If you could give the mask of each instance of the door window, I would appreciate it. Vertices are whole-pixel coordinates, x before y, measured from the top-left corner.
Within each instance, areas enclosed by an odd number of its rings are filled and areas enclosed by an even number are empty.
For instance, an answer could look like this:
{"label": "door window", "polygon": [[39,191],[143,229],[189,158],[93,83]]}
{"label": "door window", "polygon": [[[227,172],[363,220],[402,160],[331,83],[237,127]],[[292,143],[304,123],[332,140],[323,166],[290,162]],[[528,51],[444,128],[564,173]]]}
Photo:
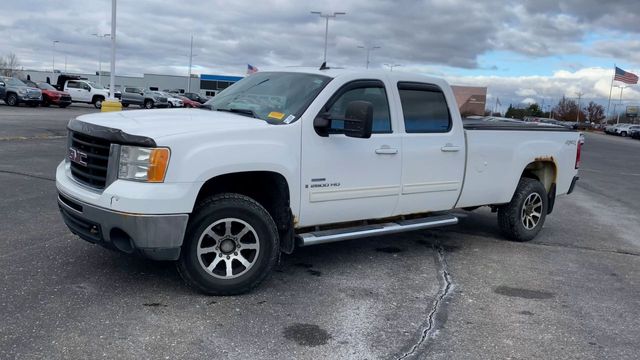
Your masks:
{"label": "door window", "polygon": [[67,87],[70,88],[78,88],[78,83],[74,81],[70,81],[67,83]]}
{"label": "door window", "polygon": [[398,87],[404,119],[405,129],[406,133],[445,133],[450,131],[452,124],[450,115],[445,96],[440,88],[434,85],[429,84],[411,83],[406,82],[404,83],[399,83]]}
{"label": "door window", "polygon": [[344,119],[346,114],[346,108],[351,101],[365,101],[370,102],[373,106],[373,118],[372,133],[390,133],[392,132],[388,101],[385,89],[382,82],[374,81],[365,81],[360,88],[357,83],[346,84],[347,89],[338,92],[338,96],[334,101],[330,101],[328,111],[332,119],[330,133],[341,133],[344,128],[344,121],[338,119]]}

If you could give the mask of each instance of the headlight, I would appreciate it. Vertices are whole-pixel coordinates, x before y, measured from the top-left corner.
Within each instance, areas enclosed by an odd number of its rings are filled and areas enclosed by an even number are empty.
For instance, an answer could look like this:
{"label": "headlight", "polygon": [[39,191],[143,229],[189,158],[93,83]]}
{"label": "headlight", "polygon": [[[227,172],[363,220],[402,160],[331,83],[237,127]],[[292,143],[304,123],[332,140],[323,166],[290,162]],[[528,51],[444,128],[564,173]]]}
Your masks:
{"label": "headlight", "polygon": [[21,95],[27,94],[28,90],[26,89],[20,88],[22,89],[18,89],[18,93]]}
{"label": "headlight", "polygon": [[170,152],[168,148],[151,148],[128,146],[121,146],[118,176],[119,179],[147,182],[163,182],[166,174],[170,156]]}

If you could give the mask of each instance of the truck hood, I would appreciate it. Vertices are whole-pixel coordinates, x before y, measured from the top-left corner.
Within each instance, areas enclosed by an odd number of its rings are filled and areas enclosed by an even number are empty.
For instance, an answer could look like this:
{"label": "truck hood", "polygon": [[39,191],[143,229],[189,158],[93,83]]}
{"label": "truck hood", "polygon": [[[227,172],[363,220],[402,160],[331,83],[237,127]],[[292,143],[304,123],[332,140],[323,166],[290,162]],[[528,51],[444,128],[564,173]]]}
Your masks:
{"label": "truck hood", "polygon": [[137,110],[99,113],[83,115],[77,118],[78,121],[121,130],[128,134],[149,137],[155,140],[178,134],[211,132],[220,133],[273,126],[262,120],[232,113],[197,109],[158,109],[156,110]]}

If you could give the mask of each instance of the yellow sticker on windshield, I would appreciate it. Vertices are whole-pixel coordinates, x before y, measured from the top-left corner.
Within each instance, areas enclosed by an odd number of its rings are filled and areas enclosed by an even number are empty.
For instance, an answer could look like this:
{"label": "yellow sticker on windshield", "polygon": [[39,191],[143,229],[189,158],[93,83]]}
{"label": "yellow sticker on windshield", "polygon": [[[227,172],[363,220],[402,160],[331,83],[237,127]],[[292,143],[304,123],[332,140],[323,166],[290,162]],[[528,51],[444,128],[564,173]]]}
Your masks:
{"label": "yellow sticker on windshield", "polygon": [[280,112],[270,112],[268,115],[269,118],[274,118],[280,120],[282,120],[284,118],[285,114]]}

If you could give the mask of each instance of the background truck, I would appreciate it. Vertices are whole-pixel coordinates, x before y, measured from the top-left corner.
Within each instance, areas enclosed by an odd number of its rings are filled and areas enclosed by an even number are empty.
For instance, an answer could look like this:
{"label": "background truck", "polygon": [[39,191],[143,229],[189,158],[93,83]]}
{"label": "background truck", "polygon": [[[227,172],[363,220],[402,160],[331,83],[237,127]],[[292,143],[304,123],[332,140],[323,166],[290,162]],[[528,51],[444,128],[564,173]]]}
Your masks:
{"label": "background truck", "polygon": [[121,96],[121,100],[123,107],[127,107],[130,105],[137,105],[149,109],[156,107],[158,108],[169,107],[169,103],[167,97],[158,92],[152,91],[145,91],[144,89],[136,87],[125,87]]}
{"label": "background truck", "polygon": [[209,294],[238,294],[254,288],[270,273],[281,252],[291,253],[295,247],[456,224],[458,220],[449,209],[489,206],[497,212],[499,228],[508,239],[527,242],[538,234],[558,195],[570,193],[575,185],[580,158],[579,132],[555,126],[473,121],[463,124],[452,92],[446,81],[412,74],[365,72],[326,69],[318,70],[256,73],[234,84],[198,109],[139,111],[83,115],[69,122],[68,156],[57,168],[56,183],[59,194],[58,203],[64,220],[71,231],[88,241],[127,253],[137,253],[156,260],[176,260],[179,272],[191,287]]}
{"label": "background truck", "polygon": [[[86,103],[93,104],[96,108],[100,109],[103,101],[109,97],[109,90],[105,88],[101,85],[77,76],[69,75],[59,75],[57,81],[57,89],[66,92],[71,96],[72,102]],[[115,94],[118,99],[120,94]]]}

